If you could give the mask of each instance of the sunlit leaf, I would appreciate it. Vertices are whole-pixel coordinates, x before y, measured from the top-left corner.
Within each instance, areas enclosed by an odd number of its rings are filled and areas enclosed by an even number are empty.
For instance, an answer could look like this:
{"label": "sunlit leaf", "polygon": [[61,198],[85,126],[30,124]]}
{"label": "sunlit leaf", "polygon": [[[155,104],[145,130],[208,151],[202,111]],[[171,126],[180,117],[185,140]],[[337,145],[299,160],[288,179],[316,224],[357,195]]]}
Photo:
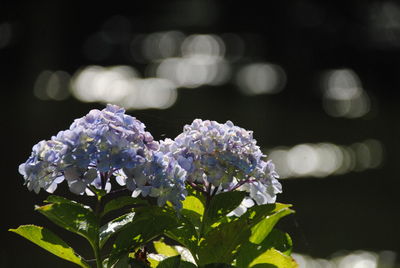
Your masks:
{"label": "sunlit leaf", "polygon": [[185,200],[182,202],[183,206],[182,210],[179,212],[187,218],[196,226],[200,226],[201,221],[204,213],[204,205],[202,202],[198,197],[194,196],[187,196]]}
{"label": "sunlit leaf", "polygon": [[270,233],[259,245],[266,249],[269,248],[274,248],[286,255],[290,255],[292,250],[293,245],[291,237],[286,233],[279,230],[275,228]]}
{"label": "sunlit leaf", "polygon": [[116,234],[119,231],[125,227],[132,222],[133,218],[134,218],[135,212],[131,212],[121,216],[109,222],[100,228],[99,238],[100,248],[102,248],[106,242],[111,236]]}
{"label": "sunlit leaf", "polygon": [[277,250],[273,249],[270,249],[252,261],[248,267],[257,268],[267,267],[263,265],[266,264],[270,264],[270,267],[289,268],[298,268],[298,265],[293,258],[282,253]]}
{"label": "sunlit leaf", "polygon": [[[197,253],[200,261],[198,265],[204,265],[210,263],[216,263],[220,262],[227,263],[231,263],[237,254],[241,252],[245,254],[247,253],[239,250],[241,246],[255,241],[258,243],[262,242],[265,238],[271,232],[272,228],[280,218],[293,212],[289,209],[290,205],[281,204],[277,204],[271,204],[256,206],[249,208],[247,212],[240,217],[232,217],[229,221],[223,222],[217,226],[213,226],[204,236],[200,241]],[[265,231],[261,229],[265,227]]]}
{"label": "sunlit leaf", "polygon": [[248,267],[251,262],[268,250],[273,248],[281,252],[286,255],[290,255],[292,247],[292,241],[289,235],[277,229],[273,229],[265,239],[259,244],[254,244],[249,241],[241,245],[238,253],[236,256],[236,263],[238,267]]}
{"label": "sunlit leaf", "polygon": [[98,238],[99,230],[98,218],[95,215],[90,209],[86,208],[79,204],[69,203],[53,203],[35,208],[38,211],[44,215],[52,221],[65,229],[80,235],[84,237],[90,241],[93,245]]}
{"label": "sunlit leaf", "polygon": [[155,249],[158,254],[161,254],[167,257],[170,257],[179,255],[178,251],[173,248],[173,247],[166,244],[162,241],[155,241],[154,240],[153,245]]}
{"label": "sunlit leaf", "polygon": [[[9,231],[16,233],[27,239],[51,253],[61,258],[74,263],[82,267],[90,267],[83,259],[82,257],[75,253],[73,249],[69,246],[60,238],[52,232],[42,227],[33,225],[23,225],[15,229],[10,229]],[[21,256],[23,258],[23,251]]]}
{"label": "sunlit leaf", "polygon": [[160,261],[153,258],[151,257],[153,256],[149,256],[148,259],[148,260],[150,263],[150,267],[157,267],[157,265],[158,265]]}
{"label": "sunlit leaf", "polygon": [[251,228],[252,234],[249,240],[253,243],[257,244],[262,242],[267,236],[271,231],[275,225],[281,218],[290,214],[294,213],[294,211],[288,208],[291,206],[278,203],[273,211],[274,213],[267,216],[254,226]]}
{"label": "sunlit leaf", "polygon": [[90,207],[77,202],[60,196],[54,195],[49,195],[46,200],[43,201],[46,203],[50,203],[65,204],[78,205],[87,209],[91,211],[93,210]]}
{"label": "sunlit leaf", "polygon": [[200,199],[194,196],[187,196],[185,200],[182,202],[183,208],[184,209],[193,211],[200,215],[203,215],[204,211],[204,205]]}

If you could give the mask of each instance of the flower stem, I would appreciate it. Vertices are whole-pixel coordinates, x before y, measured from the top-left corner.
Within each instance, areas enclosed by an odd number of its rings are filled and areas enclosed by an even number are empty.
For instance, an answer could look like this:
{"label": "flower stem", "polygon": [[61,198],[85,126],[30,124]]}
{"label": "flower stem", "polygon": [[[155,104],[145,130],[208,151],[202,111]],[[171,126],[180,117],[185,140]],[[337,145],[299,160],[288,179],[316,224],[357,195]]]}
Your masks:
{"label": "flower stem", "polygon": [[97,198],[95,206],[95,211],[94,211],[96,216],[99,218],[100,218],[101,210],[101,197],[102,196],[98,195],[95,197]]}
{"label": "flower stem", "polygon": [[200,228],[200,240],[203,237],[204,233],[205,223],[209,208],[209,205],[212,197],[211,194],[211,184],[209,184],[205,193],[206,198],[204,214],[203,215]]}
{"label": "flower stem", "polygon": [[99,245],[98,241],[97,240],[95,245],[92,245],[96,261],[96,267],[98,268],[102,268],[103,266],[102,267],[102,262],[100,254]]}
{"label": "flower stem", "polygon": [[[102,261],[100,252],[99,239],[99,234],[96,239],[97,240],[93,242],[95,243],[90,243],[92,244],[92,248],[94,252],[94,254],[96,261],[96,267],[98,268],[102,268]],[[100,217],[102,209],[101,206],[102,196],[100,195],[96,195],[97,199],[96,201],[95,212],[96,217],[97,215],[98,221],[100,224]]]}

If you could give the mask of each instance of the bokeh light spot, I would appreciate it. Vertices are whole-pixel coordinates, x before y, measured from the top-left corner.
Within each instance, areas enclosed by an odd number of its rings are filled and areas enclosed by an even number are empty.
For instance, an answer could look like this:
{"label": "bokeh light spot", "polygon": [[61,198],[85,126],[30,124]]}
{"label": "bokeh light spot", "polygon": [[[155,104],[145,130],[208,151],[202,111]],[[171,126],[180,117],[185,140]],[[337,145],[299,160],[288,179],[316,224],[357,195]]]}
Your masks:
{"label": "bokeh light spot", "polygon": [[34,89],[34,95],[38,98],[42,100],[54,100],[59,101],[64,100],[69,97],[70,76],[67,72],[63,71],[57,71],[53,72],[53,71],[46,70],[41,72],[37,78],[35,82]]}
{"label": "bokeh light spot", "polygon": [[328,114],[334,117],[359,118],[367,114],[370,110],[371,105],[369,96],[362,87],[360,79],[354,71],[347,69],[328,71],[323,77],[323,107]]}
{"label": "bokeh light spot", "polygon": [[277,93],[281,91],[284,87],[286,83],[286,75],[283,69],[279,66],[274,64],[262,63],[252,63],[254,64],[249,64],[241,68],[238,72],[236,78],[236,83],[242,92],[248,95],[271,94]]}

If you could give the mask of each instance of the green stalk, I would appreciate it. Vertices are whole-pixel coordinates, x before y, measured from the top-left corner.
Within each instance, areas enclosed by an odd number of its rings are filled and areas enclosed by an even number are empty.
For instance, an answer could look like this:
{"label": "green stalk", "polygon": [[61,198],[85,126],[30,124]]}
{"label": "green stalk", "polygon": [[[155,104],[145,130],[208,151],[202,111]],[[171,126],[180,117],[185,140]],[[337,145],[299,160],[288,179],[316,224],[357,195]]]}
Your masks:
{"label": "green stalk", "polygon": [[[95,243],[91,243],[94,254],[96,261],[96,267],[98,268],[102,268],[102,261],[100,252],[99,239],[99,234],[96,239],[97,240],[93,242]],[[96,195],[97,199],[95,207],[95,214],[98,218],[99,223],[100,223],[101,205],[101,201],[102,196],[100,195]]]}
{"label": "green stalk", "polygon": [[207,188],[207,190],[205,194],[206,196],[206,200],[204,212],[201,223],[200,230],[200,239],[202,238],[204,230],[205,224],[205,218],[207,215],[209,207],[209,205],[211,198],[211,183]]}
{"label": "green stalk", "polygon": [[101,255],[100,257],[99,242],[97,238],[97,241],[94,243],[90,243],[92,247],[96,261],[96,266],[97,268],[101,268],[103,267],[102,264]]}
{"label": "green stalk", "polygon": [[97,248],[95,251],[96,264],[97,268],[102,268],[102,262],[99,250]]}
{"label": "green stalk", "polygon": [[[204,211],[200,225],[199,236],[199,240],[197,241],[200,241],[204,234],[205,225],[207,214],[208,214],[209,206],[212,197],[211,188],[211,184],[209,184],[206,190],[201,192],[202,193],[206,196],[205,205]],[[196,252],[192,252],[192,254],[195,259],[196,264],[199,266],[200,266],[200,260],[197,256],[197,252],[199,245],[198,243],[197,247]]]}

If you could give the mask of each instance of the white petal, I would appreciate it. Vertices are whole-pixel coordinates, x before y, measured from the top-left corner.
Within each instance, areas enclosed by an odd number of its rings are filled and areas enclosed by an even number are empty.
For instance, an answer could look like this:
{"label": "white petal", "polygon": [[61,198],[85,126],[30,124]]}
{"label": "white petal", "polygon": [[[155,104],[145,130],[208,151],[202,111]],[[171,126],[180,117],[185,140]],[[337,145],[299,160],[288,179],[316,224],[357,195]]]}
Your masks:
{"label": "white petal", "polygon": [[247,210],[247,208],[241,205],[238,206],[238,207],[228,214],[226,215],[229,216],[235,216],[239,217],[244,214]]}
{"label": "white petal", "polygon": [[125,186],[126,184],[126,178],[122,176],[116,176],[115,180],[116,180],[117,183],[121,186]]}
{"label": "white petal", "polygon": [[148,258],[151,259],[161,262],[163,260],[167,258],[166,256],[159,254],[150,253],[149,255],[148,253]]}
{"label": "white petal", "polygon": [[60,176],[56,178],[53,182],[58,184],[64,181],[65,177],[64,179],[64,176]]}
{"label": "white petal", "polygon": [[194,258],[190,251],[186,248],[177,245],[173,247],[175,248],[175,250],[179,253],[184,261],[192,262],[194,264],[196,263]]}
{"label": "white petal", "polygon": [[57,188],[57,183],[53,182],[53,183],[49,185],[49,187],[45,190],[49,193],[53,193]]}
{"label": "white petal", "polygon": [[140,195],[141,191],[140,189],[135,189],[132,193],[132,197],[136,198],[137,197]]}
{"label": "white petal", "polygon": [[26,176],[25,168],[26,164],[24,163],[22,164],[20,164],[18,169],[20,174],[24,176]]}
{"label": "white petal", "polygon": [[105,190],[108,194],[111,190],[111,186],[112,186],[110,182],[107,182],[105,186]]}
{"label": "white petal", "polygon": [[95,195],[89,188],[85,188],[85,192],[87,196],[95,196]]}
{"label": "white petal", "polygon": [[245,197],[242,202],[241,204],[247,208],[249,208],[253,206],[254,206],[255,203],[254,202],[251,198]]}
{"label": "white petal", "polygon": [[256,202],[258,205],[267,204],[268,202],[268,201],[265,195],[260,194],[256,194],[258,195],[253,196],[253,198]]}

